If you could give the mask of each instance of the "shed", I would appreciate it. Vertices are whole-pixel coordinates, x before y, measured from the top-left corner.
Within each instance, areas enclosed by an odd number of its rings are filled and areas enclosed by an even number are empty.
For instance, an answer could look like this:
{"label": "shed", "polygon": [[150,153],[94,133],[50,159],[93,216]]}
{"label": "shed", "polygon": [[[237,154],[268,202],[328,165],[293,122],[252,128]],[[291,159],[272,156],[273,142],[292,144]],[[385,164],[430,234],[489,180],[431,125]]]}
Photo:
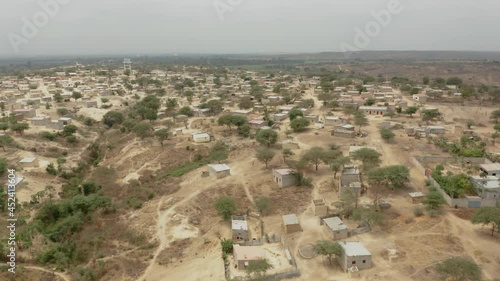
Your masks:
{"label": "shed", "polygon": [[215,176],[218,179],[223,178],[230,175],[230,168],[228,165],[224,164],[207,164],[209,172],[211,176]]}
{"label": "shed", "polygon": [[314,213],[316,216],[323,217],[327,215],[328,213],[328,207],[324,199],[314,199],[316,200],[311,200],[313,201],[314,209]]}
{"label": "shed", "polygon": [[409,195],[410,199],[412,204],[418,204],[422,203],[423,197],[424,199],[424,194],[421,192],[410,192]]}
{"label": "shed", "polygon": [[349,236],[348,228],[347,227],[339,217],[331,217],[329,218],[324,218],[323,221],[325,228],[326,232],[335,240],[346,238]]}
{"label": "shed", "polygon": [[291,186],[296,185],[296,177],[292,170],[287,168],[283,168],[285,169],[274,169],[273,172],[273,180],[281,187],[287,187]]}
{"label": "shed", "polygon": [[342,248],[342,252],[338,260],[342,268],[347,272],[349,268],[356,266],[360,270],[367,269],[372,267],[372,255],[364,246],[361,242],[339,242],[339,244]]}
{"label": "shed", "polygon": [[37,167],[39,166],[39,162],[37,158],[35,157],[26,157],[19,161],[19,163],[24,167]]}
{"label": "shed", "polygon": [[297,232],[302,231],[301,227],[299,223],[298,217],[294,214],[287,214],[289,215],[284,215],[282,216],[283,222],[283,226],[285,234],[288,234]]}
{"label": "shed", "polygon": [[210,142],[211,138],[209,134],[207,133],[197,133],[192,135],[192,138],[195,143],[205,143]]}

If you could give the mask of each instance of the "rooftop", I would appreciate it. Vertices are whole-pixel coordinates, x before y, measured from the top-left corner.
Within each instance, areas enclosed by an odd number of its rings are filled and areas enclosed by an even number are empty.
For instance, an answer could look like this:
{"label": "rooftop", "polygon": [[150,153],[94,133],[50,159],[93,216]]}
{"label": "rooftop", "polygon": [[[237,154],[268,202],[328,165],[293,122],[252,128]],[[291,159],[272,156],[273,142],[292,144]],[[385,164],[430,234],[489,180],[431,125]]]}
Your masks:
{"label": "rooftop", "polygon": [[364,246],[361,242],[339,242],[339,244],[343,249],[347,257],[348,256],[371,256],[371,254]]}
{"label": "rooftop", "polygon": [[382,111],[383,110],[387,110],[387,107],[383,107],[371,106],[361,106],[360,105],[359,110],[378,110]]}
{"label": "rooftop", "polygon": [[480,166],[483,170],[490,171],[495,171],[500,170],[500,163],[493,163],[489,164],[481,164]]}
{"label": "rooftop", "polygon": [[248,224],[246,220],[232,220],[232,229],[235,230],[248,230]]}
{"label": "rooftop", "polygon": [[282,169],[276,169],[273,171],[281,175],[288,175],[292,173],[293,171],[291,169],[286,168]]}
{"label": "rooftop", "polygon": [[330,217],[332,218],[327,218],[323,219],[323,220],[328,227],[333,230],[342,230],[347,229],[347,227],[339,217]]}
{"label": "rooftop", "polygon": [[233,247],[233,252],[235,256],[239,260],[255,260],[264,259],[266,255],[264,250],[257,246],[243,246],[236,244]]}
{"label": "rooftop", "polygon": [[413,198],[418,197],[422,197],[425,195],[421,192],[411,192],[410,191],[409,196]]}
{"label": "rooftop", "polygon": [[299,224],[299,222],[298,217],[294,214],[287,214],[289,215],[284,215],[282,216],[284,224],[286,225],[290,225]]}
{"label": "rooftop", "polygon": [[208,164],[208,166],[215,170],[217,172],[225,171],[230,170],[230,167],[228,165],[224,164]]}
{"label": "rooftop", "polygon": [[20,159],[20,163],[30,163],[36,160],[36,157],[28,157],[24,158],[21,160]]}

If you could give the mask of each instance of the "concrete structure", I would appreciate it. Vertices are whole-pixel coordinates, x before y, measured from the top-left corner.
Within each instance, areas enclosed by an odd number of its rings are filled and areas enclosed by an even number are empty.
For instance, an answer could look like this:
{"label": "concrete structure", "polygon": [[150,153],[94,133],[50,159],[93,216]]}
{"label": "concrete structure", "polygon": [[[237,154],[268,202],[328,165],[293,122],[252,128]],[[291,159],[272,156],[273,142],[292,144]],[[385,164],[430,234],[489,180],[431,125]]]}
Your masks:
{"label": "concrete structure", "polygon": [[284,215],[282,216],[283,222],[283,227],[285,234],[288,234],[302,231],[302,229],[299,223],[298,217],[294,214],[287,214],[289,215]]}
{"label": "concrete structure", "polygon": [[232,219],[232,240],[235,241],[243,240],[245,241],[249,239],[248,224],[246,218],[243,216],[233,216]]}
{"label": "concrete structure", "polygon": [[424,194],[421,192],[410,192],[409,194],[410,200],[412,204],[418,204],[422,203],[423,197],[424,199]]}
{"label": "concrete structure", "polygon": [[500,178],[496,176],[488,176],[484,178],[477,176],[471,176],[470,178],[474,185],[476,189],[476,193],[483,199],[487,199],[498,200],[500,199]]}
{"label": "concrete structure", "polygon": [[273,121],[280,121],[285,120],[288,116],[287,114],[281,113],[276,113],[278,114],[274,114],[273,117]]}
{"label": "concrete structure", "polygon": [[369,106],[360,106],[358,110],[363,112],[368,115],[383,115],[389,111],[387,107]]}
{"label": "concrete structure", "polygon": [[359,197],[361,194],[362,185],[361,184],[361,175],[360,171],[357,167],[351,166],[344,166],[342,173],[339,178],[339,197],[343,196],[346,192],[350,192],[354,194]]}
{"label": "concrete structure", "polygon": [[192,135],[192,138],[195,143],[207,143],[211,141],[211,138],[209,134],[207,133],[197,133]]}
{"label": "concrete structure", "polygon": [[315,199],[317,200],[312,200],[314,208],[314,214],[319,217],[323,217],[327,215],[328,213],[328,207],[324,199]]}
{"label": "concrete structure", "polygon": [[427,126],[425,129],[426,134],[434,134],[438,135],[445,134],[446,132],[445,128],[442,126]]}
{"label": "concrete structure", "polygon": [[236,243],[233,247],[233,251],[234,261],[238,270],[244,270],[251,263],[255,261],[262,260],[266,258],[266,252],[257,246],[241,246]]}
{"label": "concrete structure", "polygon": [[325,229],[329,236],[334,240],[336,240],[346,238],[349,236],[349,232],[347,227],[339,217],[329,217],[331,218],[326,218],[322,219],[322,221],[325,227]]}
{"label": "concrete structure", "polygon": [[355,267],[360,270],[367,269],[372,267],[372,256],[370,252],[366,249],[362,243],[358,242],[339,242],[339,244],[343,250],[341,255],[338,259],[339,263],[346,273],[350,268]]}
{"label": "concrete structure", "polygon": [[423,94],[417,94],[412,96],[415,101],[420,101],[418,102],[425,103],[427,100],[427,95]]}
{"label": "concrete structure", "polygon": [[480,166],[480,170],[485,173],[489,176],[500,176],[500,163],[492,163],[488,164],[481,164]]}
{"label": "concrete structure", "polygon": [[338,116],[327,116],[324,118],[324,122],[325,126],[335,126],[341,124],[343,124],[343,120]]}
{"label": "concrete structure", "polygon": [[25,157],[27,158],[23,158],[19,163],[24,167],[27,167],[34,168],[39,166],[39,163],[38,158],[34,157]]}
{"label": "concrete structure", "polygon": [[215,176],[218,179],[230,176],[230,168],[228,165],[224,164],[208,164],[208,169],[211,176]]}
{"label": "concrete structure", "polygon": [[287,187],[296,185],[297,183],[296,177],[292,170],[287,168],[283,168],[285,169],[273,169],[273,180],[281,187]]}
{"label": "concrete structure", "polygon": [[98,104],[96,100],[90,100],[85,102],[85,106],[88,108],[97,108],[98,106]]}
{"label": "concrete structure", "polygon": [[299,143],[295,141],[291,140],[284,140],[282,143],[282,149],[291,149],[291,150],[295,149],[299,149]]}

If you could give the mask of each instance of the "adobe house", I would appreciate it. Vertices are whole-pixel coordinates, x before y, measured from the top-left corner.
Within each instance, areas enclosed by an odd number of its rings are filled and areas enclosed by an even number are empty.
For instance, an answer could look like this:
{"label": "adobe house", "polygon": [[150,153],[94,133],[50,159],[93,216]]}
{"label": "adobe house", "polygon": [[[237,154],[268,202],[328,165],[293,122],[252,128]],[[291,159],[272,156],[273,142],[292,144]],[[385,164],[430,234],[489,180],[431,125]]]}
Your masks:
{"label": "adobe house", "polygon": [[329,217],[331,218],[326,218],[322,219],[322,221],[325,227],[326,232],[330,235],[333,240],[336,240],[346,238],[349,236],[349,232],[347,227],[339,217]]}
{"label": "adobe house", "polygon": [[367,115],[383,115],[388,112],[388,108],[384,106],[385,107],[373,106],[360,106],[358,110],[361,111],[362,111]]}
{"label": "adobe house", "polygon": [[266,252],[257,246],[242,246],[234,243],[233,248],[233,253],[234,261],[235,265],[238,270],[243,270],[250,265],[250,263],[261,260],[264,260],[266,257]]}
{"label": "adobe house", "polygon": [[316,200],[312,200],[314,208],[314,214],[319,217],[323,217],[327,215],[328,213],[328,207],[324,199],[314,199]]}
{"label": "adobe house", "polygon": [[339,244],[342,248],[342,253],[338,259],[339,263],[345,272],[349,271],[351,268],[355,267],[359,270],[367,269],[372,267],[372,254],[366,249],[362,243],[358,242],[339,242]]}
{"label": "adobe house", "polygon": [[223,178],[227,176],[230,176],[230,168],[228,165],[224,164],[208,164],[208,170],[211,176],[215,176],[218,179]]}
{"label": "adobe house", "polygon": [[302,229],[299,223],[298,217],[294,214],[287,214],[289,215],[284,215],[282,216],[283,222],[283,226],[285,234],[288,234],[302,231]]}
{"label": "adobe house", "polygon": [[293,170],[285,168],[286,169],[273,169],[273,180],[281,187],[287,187],[296,185],[297,181],[295,174],[294,175]]}
{"label": "adobe house", "polygon": [[87,108],[97,108],[98,106],[98,104],[96,100],[90,100],[85,102]]}
{"label": "adobe house", "polygon": [[249,238],[248,228],[248,224],[245,217],[243,216],[233,216],[232,219],[232,237],[233,241],[246,240],[250,239]]}

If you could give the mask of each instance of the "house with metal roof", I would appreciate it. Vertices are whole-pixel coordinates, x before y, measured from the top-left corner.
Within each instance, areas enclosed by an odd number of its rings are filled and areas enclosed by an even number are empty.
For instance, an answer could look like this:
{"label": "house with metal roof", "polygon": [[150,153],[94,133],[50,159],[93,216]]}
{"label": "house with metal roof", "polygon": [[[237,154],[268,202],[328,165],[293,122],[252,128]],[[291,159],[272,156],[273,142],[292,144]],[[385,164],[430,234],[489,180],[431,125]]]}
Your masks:
{"label": "house with metal roof", "polygon": [[[338,259],[339,263],[344,270],[345,271],[355,271],[365,269],[372,268],[372,255],[364,246],[361,242],[339,242],[339,244],[342,248],[342,253]],[[356,268],[355,270],[351,269]]]}
{"label": "house with metal roof", "polygon": [[208,169],[211,176],[215,176],[217,179],[222,178],[223,178],[230,175],[230,168],[228,165],[224,164],[208,164]]}

